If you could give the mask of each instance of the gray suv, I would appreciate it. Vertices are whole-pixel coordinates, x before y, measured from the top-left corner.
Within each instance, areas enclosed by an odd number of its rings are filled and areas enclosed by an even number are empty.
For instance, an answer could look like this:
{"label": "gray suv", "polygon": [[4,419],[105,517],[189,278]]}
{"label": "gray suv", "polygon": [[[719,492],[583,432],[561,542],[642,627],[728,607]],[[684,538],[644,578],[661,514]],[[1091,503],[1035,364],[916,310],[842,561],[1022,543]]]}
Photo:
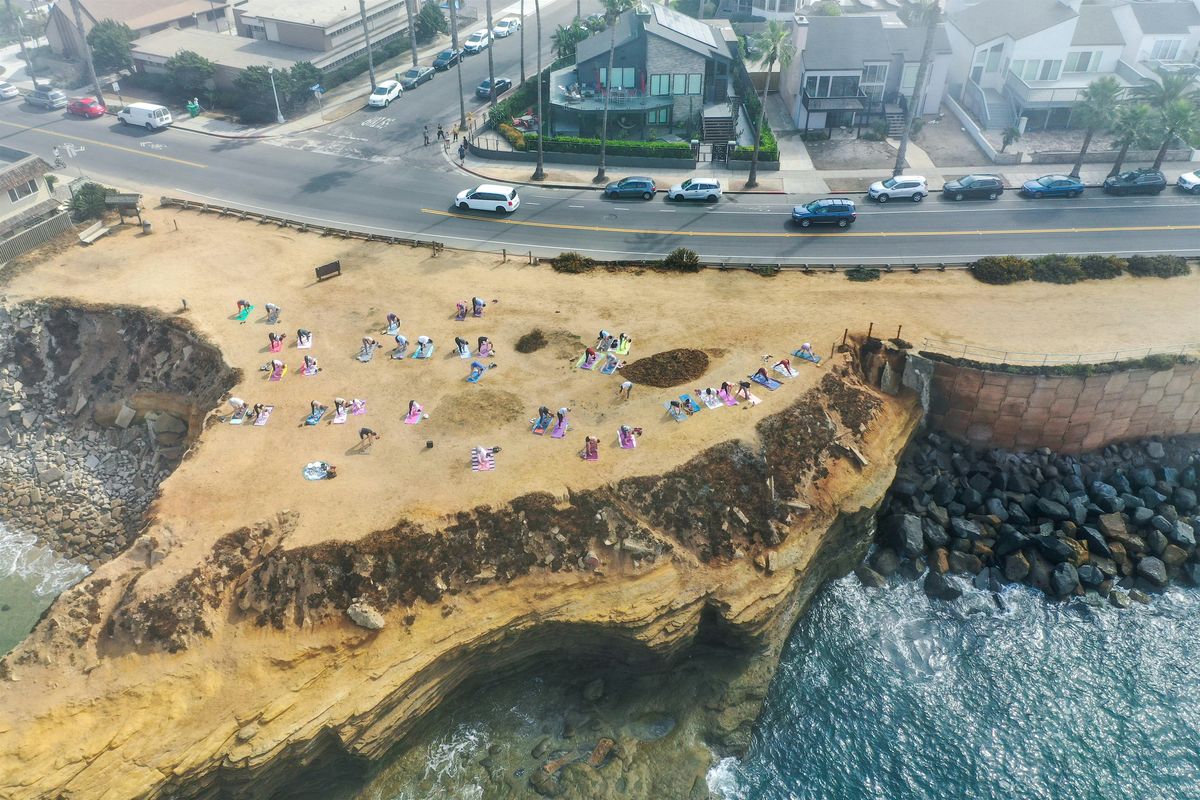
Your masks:
{"label": "gray suv", "polygon": [[68,98],[62,91],[48,87],[41,87],[30,91],[25,97],[25,102],[34,106],[39,106],[48,110],[64,108],[68,105]]}

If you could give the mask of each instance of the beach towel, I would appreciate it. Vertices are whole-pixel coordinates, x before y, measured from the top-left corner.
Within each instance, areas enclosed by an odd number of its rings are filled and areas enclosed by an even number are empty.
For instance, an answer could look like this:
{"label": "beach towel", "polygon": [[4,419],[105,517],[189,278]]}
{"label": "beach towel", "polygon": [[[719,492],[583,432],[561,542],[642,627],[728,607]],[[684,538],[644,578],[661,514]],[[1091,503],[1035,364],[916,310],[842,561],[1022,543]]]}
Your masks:
{"label": "beach towel", "polygon": [[478,383],[481,378],[486,374],[487,370],[486,368],[478,367],[472,369],[469,375],[467,376],[466,381],[470,383]]}
{"label": "beach towel", "polygon": [[340,411],[335,411],[335,414],[331,420],[331,424],[343,424],[347,421],[348,411],[344,408]]}
{"label": "beach towel", "polygon": [[281,313],[281,309],[277,308],[268,314],[266,321],[267,324],[277,324]]}
{"label": "beach towel", "polygon": [[315,366],[309,367],[305,366],[301,368],[303,376],[315,376],[320,371],[319,367]]}
{"label": "beach towel", "polygon": [[297,339],[296,346],[297,349],[312,349],[312,335],[307,340],[303,340]]}
{"label": "beach towel", "polygon": [[274,409],[274,405],[267,405],[258,415],[253,424],[256,426],[265,426],[269,420],[270,416]]}
{"label": "beach towel", "polygon": [[578,368],[586,370],[592,370],[599,356],[593,356],[589,361],[588,355],[585,351],[585,354],[581,355],[576,364]]}
{"label": "beach towel", "polygon": [[464,344],[464,345],[458,347],[457,350],[460,358],[466,359],[471,357],[471,353],[470,349],[468,345]]}
{"label": "beach towel", "polygon": [[283,344],[281,340],[274,340],[270,342],[269,348],[270,352],[276,353],[281,352]]}
{"label": "beach towel", "polygon": [[771,391],[778,389],[782,384],[779,382],[756,373],[748,377],[755,382]]}
{"label": "beach towel", "polygon": [[434,346],[431,344],[426,351],[423,351],[422,347],[418,346],[416,350],[411,357],[414,359],[430,359],[434,351]]}
{"label": "beach towel", "polygon": [[546,432],[554,418],[551,415],[530,420],[532,427],[531,432],[536,435],[542,435]]}
{"label": "beach towel", "polygon": [[415,425],[419,423],[422,417],[422,409],[418,406],[413,409],[404,419],[404,424]]}
{"label": "beach towel", "polygon": [[756,406],[761,403],[761,400],[751,392],[747,392],[747,397],[746,399],[750,406]]}
{"label": "beach towel", "polygon": [[306,479],[312,481],[326,479],[328,472],[328,466],[327,462],[315,461],[306,465],[303,469],[303,474]]}
{"label": "beach towel", "polygon": [[241,425],[244,421],[248,411],[246,407],[242,406],[233,413],[228,420],[228,423],[234,425]]}
{"label": "beach towel", "polygon": [[681,394],[679,400],[686,406],[691,409],[692,412],[697,412],[701,410],[701,406],[687,394]]}
{"label": "beach towel", "polygon": [[361,415],[366,413],[367,409],[365,400],[359,399],[354,399],[350,406],[350,413],[354,415]]}
{"label": "beach towel", "polygon": [[611,375],[615,373],[619,365],[619,360],[610,356],[603,367],[600,370],[602,374]]}
{"label": "beach towel", "polygon": [[593,446],[586,446],[581,454],[583,460],[592,461],[599,461],[599,447],[598,443]]}
{"label": "beach towel", "polygon": [[719,397],[714,393],[706,393],[701,395],[704,404],[710,409],[714,409],[722,407],[723,403]]}
{"label": "beach towel", "polygon": [[269,376],[268,380],[272,382],[278,382],[286,373],[287,369],[286,365],[281,365],[273,370]]}
{"label": "beach towel", "polygon": [[814,354],[810,354],[798,349],[798,350],[793,351],[792,355],[810,362],[814,364],[819,365],[821,361],[821,357]]}
{"label": "beach towel", "polygon": [[563,422],[556,425],[551,433],[552,438],[560,439],[564,438],[566,433],[569,428],[569,421],[564,418]]}
{"label": "beach towel", "polygon": [[254,310],[254,306],[244,306],[234,319],[240,322],[245,322],[248,318],[249,314]]}
{"label": "beach towel", "polygon": [[310,414],[305,420],[305,425],[310,426],[316,426],[322,418],[326,410],[327,409],[322,408]]}
{"label": "beach towel", "polygon": [[638,441],[631,430],[626,434],[620,429],[618,429],[618,442],[621,449],[635,449]]}
{"label": "beach towel", "polygon": [[456,312],[454,318],[455,321],[465,321],[467,314],[467,309],[465,304],[458,304],[456,308]]}
{"label": "beach towel", "polygon": [[472,471],[490,471],[495,469],[495,462],[494,457],[487,448],[477,447],[472,449],[471,467]]}
{"label": "beach towel", "polygon": [[379,345],[375,345],[362,349],[356,357],[360,362],[366,363],[372,360],[374,353],[378,346]]}
{"label": "beach towel", "polygon": [[726,406],[734,406],[738,405],[738,401],[726,391],[722,389],[723,390],[718,390],[717,395]]}
{"label": "beach towel", "polygon": [[672,406],[670,401],[664,401],[664,407],[668,413],[675,421],[680,422],[686,420],[687,416],[683,411]]}
{"label": "beach towel", "polygon": [[393,336],[399,332],[399,323],[389,324],[387,328],[382,332],[382,335]]}
{"label": "beach towel", "polygon": [[479,350],[478,355],[481,357],[489,358],[493,356],[494,352],[494,349],[491,343],[485,343]]}
{"label": "beach towel", "polygon": [[629,353],[632,342],[632,340],[626,340],[623,344],[611,351],[618,355],[628,355]]}
{"label": "beach towel", "polygon": [[773,367],[774,371],[789,378],[796,377],[799,373],[793,369],[789,369],[784,365],[778,364]]}

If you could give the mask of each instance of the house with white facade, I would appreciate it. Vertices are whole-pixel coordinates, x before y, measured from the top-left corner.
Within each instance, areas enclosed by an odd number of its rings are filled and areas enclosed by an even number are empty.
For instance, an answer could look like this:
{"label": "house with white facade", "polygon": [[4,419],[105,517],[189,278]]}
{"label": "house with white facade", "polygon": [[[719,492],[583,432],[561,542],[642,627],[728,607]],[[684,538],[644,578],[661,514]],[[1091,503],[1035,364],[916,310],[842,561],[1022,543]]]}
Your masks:
{"label": "house with white facade", "polygon": [[1081,91],[1101,76],[1110,75],[1128,89],[1156,79],[1155,66],[1194,59],[1200,24],[1200,0],[1182,0],[1085,5],[1079,0],[983,0],[947,16],[947,30],[953,53],[950,76],[951,93],[989,129],[1002,129],[1020,123],[1033,130],[1070,127],[1072,109],[1079,100]]}
{"label": "house with white facade", "polygon": [[[794,18],[793,37],[797,55],[780,80],[782,98],[796,127],[807,131],[843,128],[860,129],[881,120],[887,125],[889,134],[901,132],[906,108],[913,99],[926,32],[925,28],[908,28],[893,16],[863,15],[798,17]],[[934,55],[918,110],[919,115],[939,113],[952,53],[943,25],[935,35]]]}

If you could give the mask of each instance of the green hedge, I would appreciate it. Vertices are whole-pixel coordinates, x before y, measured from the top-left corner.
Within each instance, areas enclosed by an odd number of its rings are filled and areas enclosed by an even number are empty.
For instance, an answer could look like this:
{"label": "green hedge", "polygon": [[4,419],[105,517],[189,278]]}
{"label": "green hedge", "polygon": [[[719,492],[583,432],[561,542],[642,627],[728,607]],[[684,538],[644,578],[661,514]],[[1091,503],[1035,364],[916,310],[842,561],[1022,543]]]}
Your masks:
{"label": "green hedge", "polygon": [[1072,284],[1084,279],[1085,275],[1081,268],[1079,259],[1071,256],[1056,254],[1050,254],[1032,260],[1033,277],[1034,281],[1062,284]]}
{"label": "green hedge", "polygon": [[1127,267],[1130,274],[1139,277],[1155,277],[1166,278],[1187,275],[1191,273],[1187,261],[1183,257],[1171,255],[1163,255],[1147,256],[1135,255],[1128,258]]}
{"label": "green hedge", "polygon": [[[687,143],[611,141],[607,142],[606,155],[690,160],[692,155],[691,145]],[[569,137],[544,137],[543,142],[543,152],[600,154],[600,140],[593,138]],[[536,135],[526,135],[526,147],[530,150],[536,150]]]}

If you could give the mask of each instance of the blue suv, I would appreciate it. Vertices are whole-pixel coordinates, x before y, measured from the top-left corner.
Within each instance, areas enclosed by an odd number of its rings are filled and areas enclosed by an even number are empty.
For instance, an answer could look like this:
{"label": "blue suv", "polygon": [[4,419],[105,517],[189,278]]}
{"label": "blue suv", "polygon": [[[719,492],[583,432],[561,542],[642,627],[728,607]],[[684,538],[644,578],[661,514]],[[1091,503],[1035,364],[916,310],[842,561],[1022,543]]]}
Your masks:
{"label": "blue suv", "polygon": [[814,224],[833,224],[843,229],[856,220],[856,210],[855,205],[851,200],[840,198],[826,198],[813,201],[807,204],[795,206],[792,212],[792,220],[806,228]]}

